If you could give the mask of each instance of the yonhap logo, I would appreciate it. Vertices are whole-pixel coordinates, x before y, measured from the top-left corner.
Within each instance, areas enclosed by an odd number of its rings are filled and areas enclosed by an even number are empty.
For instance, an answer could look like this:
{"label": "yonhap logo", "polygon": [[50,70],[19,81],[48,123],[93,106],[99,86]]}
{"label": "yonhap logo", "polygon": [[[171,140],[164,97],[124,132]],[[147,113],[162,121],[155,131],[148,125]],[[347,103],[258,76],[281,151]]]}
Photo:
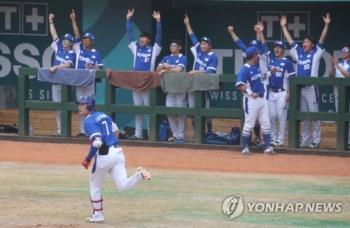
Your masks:
{"label": "yonhap logo", "polygon": [[239,216],[243,213],[244,208],[243,199],[240,195],[235,195],[237,196],[232,196],[228,197],[223,201],[222,208],[224,214],[226,219],[231,220]]}
{"label": "yonhap logo", "polygon": [[265,202],[246,202],[244,205],[243,196],[237,195],[235,196],[230,196],[225,199],[222,204],[222,210],[224,215],[227,220],[232,220],[236,218],[242,214],[244,209],[246,203],[247,208],[246,212],[249,213],[311,213],[340,213],[342,210],[342,203],[338,202]]}

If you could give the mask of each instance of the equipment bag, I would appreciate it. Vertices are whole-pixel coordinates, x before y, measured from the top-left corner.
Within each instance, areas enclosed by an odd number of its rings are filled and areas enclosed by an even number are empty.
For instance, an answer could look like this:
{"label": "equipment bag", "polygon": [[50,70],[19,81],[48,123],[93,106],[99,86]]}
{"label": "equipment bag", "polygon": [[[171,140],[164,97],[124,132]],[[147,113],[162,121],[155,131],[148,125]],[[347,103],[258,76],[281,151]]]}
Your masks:
{"label": "equipment bag", "polygon": [[234,127],[230,130],[232,131],[228,134],[222,133],[223,132],[212,133],[208,133],[206,137],[205,142],[211,144],[232,145],[239,145],[240,143],[240,131],[239,127]]}

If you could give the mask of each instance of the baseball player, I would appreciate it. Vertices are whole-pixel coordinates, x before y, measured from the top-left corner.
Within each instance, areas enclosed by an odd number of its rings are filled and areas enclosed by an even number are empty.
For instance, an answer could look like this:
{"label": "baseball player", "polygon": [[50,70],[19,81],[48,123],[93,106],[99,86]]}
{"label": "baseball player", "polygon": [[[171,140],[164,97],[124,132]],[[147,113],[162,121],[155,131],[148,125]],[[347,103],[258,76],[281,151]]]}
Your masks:
{"label": "baseball player", "polygon": [[[304,38],[302,47],[298,46],[292,39],[290,35],[286,26],[287,22],[286,16],[282,16],[280,20],[280,24],[282,28],[285,38],[292,48],[290,53],[297,63],[297,71],[296,75],[299,77],[318,77],[318,73],[319,65],[322,54],[325,50],[324,46],[324,42],[328,31],[328,27],[331,21],[329,13],[327,13],[326,17],[323,17],[325,25],[321,35],[320,39],[317,44],[315,39],[313,36],[309,35]],[[303,120],[302,143],[301,141],[300,147],[318,148],[320,144],[321,140],[321,126],[320,121],[313,121],[313,138],[311,138],[310,131],[310,121]],[[300,111],[318,112],[318,87],[313,85],[305,85],[301,90]]]}
{"label": "baseball player", "polygon": [[245,115],[245,120],[243,129],[242,134],[242,140],[243,146],[242,155],[249,155],[250,153],[248,146],[250,138],[251,131],[253,128],[257,119],[258,119],[261,126],[262,134],[265,142],[264,153],[271,155],[277,154],[270,145],[270,127],[268,107],[267,101],[264,96],[265,91],[264,86],[262,82],[262,76],[260,68],[258,64],[259,60],[258,50],[253,46],[247,48],[245,52],[247,61],[241,69],[237,77],[236,84],[236,88],[243,93],[243,107]]}
{"label": "baseball player", "polygon": [[[54,14],[49,14],[50,33],[51,33],[53,40],[51,46],[55,52],[55,56],[54,60],[53,65],[50,69],[52,73],[56,71],[56,69],[61,68],[73,68],[76,60],[76,53],[72,50],[72,46],[74,42],[73,36],[69,34],[65,34],[61,39],[59,39],[53,22],[54,18]],[[57,84],[52,84],[52,97],[54,102],[61,102],[61,85]],[[57,131],[51,136],[60,137],[61,133],[61,111],[55,111],[56,117]]]}
{"label": "baseball player", "polygon": [[127,173],[125,167],[125,159],[122,148],[118,147],[118,137],[119,131],[117,126],[113,120],[107,115],[101,112],[97,112],[94,110],[95,106],[95,101],[93,97],[89,95],[84,95],[79,98],[77,104],[79,104],[79,113],[85,117],[84,126],[85,130],[87,133],[91,144],[90,149],[86,157],[82,162],[82,164],[87,170],[93,157],[94,161],[91,171],[90,180],[90,198],[93,209],[93,215],[85,220],[89,223],[104,223],[104,218],[102,204],[101,185],[103,180],[108,173],[118,188],[122,192],[129,191],[144,180],[151,180],[151,173],[141,167],[137,168],[137,172],[127,179]]}
{"label": "baseball player", "polygon": [[[269,62],[268,57],[264,49],[262,48],[260,35],[259,35],[257,31],[255,30],[257,33],[257,38],[256,40],[252,40],[248,45],[248,47],[253,46],[258,49],[259,58],[259,62],[258,63],[262,74],[266,74],[268,70],[268,64]],[[243,57],[245,57],[245,52],[247,48],[244,44],[242,40],[235,34],[233,26],[229,26],[227,29],[230,34],[232,38],[243,53],[242,54]],[[264,147],[264,140],[260,138],[260,123],[257,121],[255,124],[254,129],[254,133],[256,137],[253,144],[259,147]],[[265,91],[267,91],[268,80],[263,80]],[[265,92],[267,93],[264,93],[266,99],[269,92]]]}
{"label": "baseball player", "polygon": [[[333,57],[330,58],[330,62],[332,66],[329,71],[329,77],[344,78],[349,78],[350,76],[350,45],[346,45],[345,44],[341,50],[341,55],[342,57],[338,59],[338,58]],[[338,112],[338,88],[339,87],[335,86],[334,87],[335,104],[336,112]],[[348,149],[350,149],[350,125],[349,123],[348,144]]]}
{"label": "baseball player", "polygon": [[[198,41],[196,36],[193,31],[191,26],[187,15],[185,15],[184,22],[186,26],[187,31],[191,39],[193,46],[191,50],[195,58],[193,68],[193,70],[188,73],[190,77],[194,74],[203,73],[216,73],[217,69],[218,61],[218,56],[211,51],[212,45],[211,40],[207,37],[203,37]],[[195,98],[195,94],[192,90],[192,92],[188,92],[189,107],[194,107]],[[207,132],[210,133],[212,132],[212,117],[206,117]],[[209,91],[207,91],[206,98],[206,107],[209,108]],[[192,116],[192,124],[194,129],[194,120]]]}
{"label": "baseball player", "polygon": [[[75,37],[75,42],[74,47],[77,54],[75,69],[102,69],[103,65],[102,60],[100,54],[96,49],[92,48],[94,41],[94,36],[90,33],[86,33],[81,39],[78,27],[77,28],[76,18],[74,10],[72,10],[72,14],[70,16],[72,23],[74,33]],[[77,99],[83,95],[90,95],[95,96],[95,89],[96,89],[94,85],[90,86],[82,86],[76,87],[76,95]],[[79,138],[83,138],[87,137],[86,133],[84,129],[84,117],[79,115],[80,127],[80,133],[75,136]],[[96,79],[95,82],[99,82],[101,80]]]}
{"label": "baseball player", "polygon": [[[152,15],[157,22],[157,32],[154,46],[150,46],[152,38],[151,34],[147,32],[142,32],[140,35],[139,44],[135,39],[132,28],[131,18],[134,12],[134,9],[128,11],[126,18],[126,25],[127,31],[129,38],[130,43],[128,46],[132,52],[134,56],[134,62],[133,66],[135,71],[154,71],[156,58],[160,53],[162,47],[161,42],[162,35],[161,20],[161,16],[159,12],[154,11]],[[149,106],[149,90],[145,90],[143,91],[133,91],[133,99],[134,105]],[[135,123],[135,135],[132,136],[131,139],[143,139],[142,118],[142,114],[136,114]]]}
{"label": "baseball player", "polygon": [[[287,103],[289,100],[289,92],[288,78],[291,76],[295,76],[295,72],[294,67],[292,62],[286,58],[283,58],[286,47],[285,43],[283,41],[279,41],[275,42],[274,47],[274,56],[267,47],[263,32],[264,27],[262,23],[258,23],[257,30],[260,36],[262,42],[263,50],[267,53],[269,61],[269,65],[270,71],[268,71],[265,77],[269,82],[267,88],[269,92],[268,100],[269,114],[270,118],[271,136],[271,145],[278,146],[283,146],[286,128],[287,110]],[[276,115],[279,121],[279,132],[278,137],[276,130]]]}
{"label": "baseball player", "polygon": [[[156,70],[161,76],[165,73],[172,72],[186,72],[187,63],[187,57],[180,53],[183,45],[182,40],[178,39],[173,39],[170,43],[170,49],[171,55],[165,56],[161,61],[158,66]],[[178,144],[181,144],[185,142],[185,134],[186,116],[179,116],[179,121],[177,124],[176,120],[175,115],[167,115],[171,131],[173,132],[174,142]],[[186,107],[186,92],[181,93],[168,93],[166,97],[166,107]]]}

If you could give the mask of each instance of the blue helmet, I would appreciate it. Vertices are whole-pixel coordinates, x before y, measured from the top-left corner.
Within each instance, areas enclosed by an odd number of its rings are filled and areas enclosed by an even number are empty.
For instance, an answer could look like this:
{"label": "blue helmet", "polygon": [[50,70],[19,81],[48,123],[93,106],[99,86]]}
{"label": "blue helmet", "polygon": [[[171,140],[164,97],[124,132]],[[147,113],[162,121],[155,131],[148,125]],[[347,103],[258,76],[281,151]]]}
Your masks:
{"label": "blue helmet", "polygon": [[78,104],[81,103],[86,104],[87,110],[91,111],[94,110],[95,106],[95,100],[92,96],[88,95],[83,95],[82,97],[81,95],[76,103]]}

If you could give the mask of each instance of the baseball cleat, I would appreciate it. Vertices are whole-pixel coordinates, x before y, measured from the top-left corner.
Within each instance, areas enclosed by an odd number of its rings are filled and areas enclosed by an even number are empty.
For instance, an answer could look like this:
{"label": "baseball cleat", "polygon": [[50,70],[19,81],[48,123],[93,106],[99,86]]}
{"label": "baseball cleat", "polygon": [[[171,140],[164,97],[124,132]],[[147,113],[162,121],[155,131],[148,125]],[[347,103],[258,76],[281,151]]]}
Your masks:
{"label": "baseball cleat", "polygon": [[270,147],[264,150],[264,154],[271,155],[276,155],[276,153],[271,146]]}
{"label": "baseball cleat", "polygon": [[143,179],[150,180],[152,179],[152,176],[150,172],[145,169],[141,168],[143,167],[139,167],[138,166],[137,171],[140,172]]}
{"label": "baseball cleat", "polygon": [[89,223],[96,223],[100,224],[104,223],[104,220],[102,220],[98,221],[91,217],[87,218],[86,217],[86,222]]}
{"label": "baseball cleat", "polygon": [[313,143],[309,145],[309,148],[314,149],[319,148],[319,144],[315,143]]}
{"label": "baseball cleat", "polygon": [[302,142],[299,146],[301,148],[305,148],[310,146],[307,144],[303,144]]}
{"label": "baseball cleat", "polygon": [[283,143],[279,142],[280,141],[275,141],[274,144],[271,145],[278,147],[281,146],[283,146]]}
{"label": "baseball cleat", "polygon": [[245,147],[245,148],[242,152],[243,155],[250,155],[251,154],[248,147]]}

